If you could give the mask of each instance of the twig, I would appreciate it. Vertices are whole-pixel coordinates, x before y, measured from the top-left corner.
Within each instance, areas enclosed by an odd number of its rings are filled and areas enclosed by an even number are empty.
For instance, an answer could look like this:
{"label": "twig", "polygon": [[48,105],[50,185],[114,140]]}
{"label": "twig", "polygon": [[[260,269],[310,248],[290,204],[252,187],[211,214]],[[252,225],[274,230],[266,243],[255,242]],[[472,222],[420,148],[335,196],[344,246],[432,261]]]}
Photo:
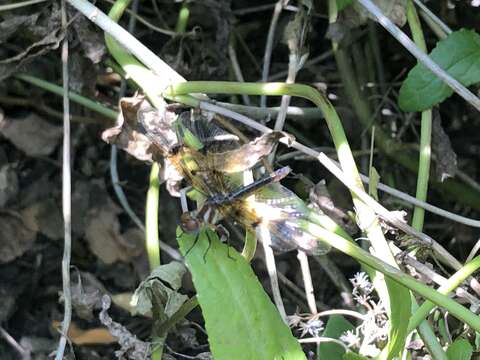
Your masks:
{"label": "twig", "polygon": [[287,316],[279,289],[277,273],[274,255],[271,246],[271,241],[270,234],[268,230],[265,226],[260,226],[257,235],[259,235],[264,250],[266,267],[268,272],[271,285],[274,302],[281,317],[284,322],[288,324]]}
{"label": "twig", "polygon": [[417,6],[421,9],[422,13],[423,14],[424,14],[443,30],[447,35],[451,34],[452,32],[451,28],[447,25],[438,17],[420,0],[413,0]]}
{"label": "twig", "polygon": [[[283,7],[285,4],[285,0],[278,0],[274,8],[274,11],[271,20],[269,30],[267,35],[267,39],[264,53],[262,73],[261,81],[263,82],[267,81],[270,68],[271,56],[273,48],[273,44],[276,27]],[[260,107],[266,107],[266,96],[262,95],[260,101]]]}
{"label": "twig", "polygon": [[63,91],[63,109],[64,113],[63,136],[62,196],[62,208],[64,223],[64,249],[62,261],[62,277],[64,305],[64,318],[62,324],[62,332],[56,354],[55,360],[62,360],[64,355],[65,348],[67,341],[67,335],[71,320],[72,312],[72,306],[70,278],[71,244],[71,167],[70,159],[71,157],[70,150],[70,116],[68,91],[69,87],[68,58],[67,14],[65,0],[61,0],[62,12],[62,25],[65,36],[62,43],[61,57],[62,61]]}
{"label": "twig", "polygon": [[8,333],[4,328],[0,326],[0,336],[2,336],[7,343],[11,346],[18,352],[22,359],[23,360],[30,360],[30,352],[26,350]]}
{"label": "twig", "polygon": [[[268,117],[276,117],[280,110],[280,107],[269,107],[265,108],[253,106],[248,106],[236,104],[222,102],[218,102],[214,100],[211,100],[212,103],[228,109],[232,110],[250,117],[260,119],[264,119]],[[324,118],[324,117],[320,109],[313,107],[305,107],[289,106],[287,109],[287,115],[289,118],[301,120],[316,120]]]}
{"label": "twig", "polygon": [[352,290],[350,284],[345,277],[338,267],[328,256],[316,256],[312,259],[320,266],[330,279],[331,281],[338,290],[342,299],[350,308],[354,308],[354,303],[352,295]]}
{"label": "twig", "polygon": [[298,339],[299,343],[334,343],[342,347],[346,352],[350,352],[350,350],[343,342],[339,340],[334,338],[324,337],[311,337],[313,338]]}
{"label": "twig", "polygon": [[307,254],[304,251],[298,250],[297,254],[297,258],[299,262],[301,267],[302,275],[306,297],[310,312],[315,315],[318,311],[316,306],[316,302],[314,292],[313,284],[309,266]]}
{"label": "twig", "polygon": [[[236,80],[240,82],[244,82],[244,79],[242,71],[238,62],[238,60],[235,49],[233,43],[233,37],[232,37],[229,43],[228,48],[228,52],[232,67]],[[245,105],[250,106],[251,102],[249,96],[244,94],[242,97],[243,101]]]}
{"label": "twig", "polygon": [[439,78],[449,86],[452,90],[458,94],[479,111],[480,111],[480,99],[458,81],[452,77],[435,63],[428,55],[424,53],[410,40],[408,36],[404,33],[387,17],[380,10],[371,0],[357,0],[370,14],[374,16],[381,25],[394,37],[421,63],[425,66]]}
{"label": "twig", "polygon": [[6,11],[15,9],[31,5],[47,1],[48,0],[29,0],[27,1],[17,2],[17,3],[5,5],[1,5],[0,8],[0,12],[2,11]]}

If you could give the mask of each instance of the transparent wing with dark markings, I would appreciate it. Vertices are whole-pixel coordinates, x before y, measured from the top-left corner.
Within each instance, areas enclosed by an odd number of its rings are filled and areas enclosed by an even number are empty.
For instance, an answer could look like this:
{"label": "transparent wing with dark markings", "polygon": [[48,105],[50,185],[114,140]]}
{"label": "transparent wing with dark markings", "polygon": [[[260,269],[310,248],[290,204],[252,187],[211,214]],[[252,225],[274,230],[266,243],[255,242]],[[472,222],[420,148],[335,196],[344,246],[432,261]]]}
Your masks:
{"label": "transparent wing with dark markings", "polygon": [[249,207],[256,210],[258,215],[262,220],[262,225],[266,226],[271,235],[272,245],[279,250],[286,251],[299,248],[309,253],[317,255],[325,254],[330,250],[329,246],[321,242],[302,227],[302,222],[309,222],[308,215],[311,210],[305,204],[294,192],[285,187],[277,183],[268,185],[258,190],[250,202]]}

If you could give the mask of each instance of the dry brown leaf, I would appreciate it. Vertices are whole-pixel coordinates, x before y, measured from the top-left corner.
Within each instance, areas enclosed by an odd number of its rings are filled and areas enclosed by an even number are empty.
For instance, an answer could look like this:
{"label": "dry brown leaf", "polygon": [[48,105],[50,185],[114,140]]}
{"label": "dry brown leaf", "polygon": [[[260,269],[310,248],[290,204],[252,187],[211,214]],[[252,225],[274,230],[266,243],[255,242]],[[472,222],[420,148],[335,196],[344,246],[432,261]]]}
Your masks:
{"label": "dry brown leaf", "polygon": [[83,50],[85,57],[89,59],[93,64],[97,64],[101,61],[103,56],[106,52],[105,41],[104,43],[103,35],[96,26],[84,16],[77,16],[72,24],[78,38],[80,40],[79,43]]}
{"label": "dry brown leaf", "polygon": [[442,127],[439,112],[435,108],[432,125],[432,150],[436,157],[435,166],[435,171],[438,179],[441,183],[450,177],[453,177],[457,171],[457,156],[452,147],[450,139]]}
{"label": "dry brown leaf", "polygon": [[0,263],[7,263],[24,254],[28,250],[30,249],[34,242],[36,237],[36,230],[38,227],[34,224],[27,224],[24,220],[21,214],[13,211],[0,211]]}
{"label": "dry brown leaf", "polygon": [[[102,134],[102,139],[109,144],[114,144],[139,160],[150,162],[154,161],[158,162],[161,168],[159,179],[160,183],[166,181],[166,185],[168,190],[172,196],[180,196],[179,192],[180,184],[182,178],[174,166],[164,159],[165,155],[178,143],[176,135],[172,128],[172,124],[176,117],[175,113],[167,108],[167,104],[163,103],[164,108],[160,110],[151,107],[147,101],[142,97],[134,97],[130,98],[123,98],[120,102],[120,114],[114,127],[105,130]],[[154,138],[148,137],[144,134],[146,129]]]}
{"label": "dry brown leaf", "polygon": [[93,253],[106,264],[111,264],[117,261],[127,261],[139,255],[144,251],[143,234],[139,229],[130,229],[122,235],[120,231],[120,225],[117,215],[121,213],[121,209],[108,198],[107,203],[99,205],[89,210],[87,215],[85,235],[90,248]]}
{"label": "dry brown leaf", "polygon": [[56,147],[62,135],[62,128],[57,126],[52,125],[34,113],[32,113],[21,119],[11,119],[0,114],[0,131],[2,135],[15,145],[19,149],[23,151],[30,156],[42,156],[49,155]]}
{"label": "dry brown leaf", "polygon": [[[71,322],[70,326],[67,333],[68,338],[76,345],[90,345],[109,344],[117,342],[116,338],[111,335],[107,328],[102,327],[90,329],[85,330],[78,327],[75,322]],[[61,330],[61,323],[58,321],[52,321],[52,327],[58,330]]]}
{"label": "dry brown leaf", "polygon": [[22,210],[22,214],[24,221],[28,224],[30,228],[34,229],[51,239],[56,240],[63,238],[64,234],[62,214],[58,205],[52,198],[50,198],[34,204]]}
{"label": "dry brown leaf", "polygon": [[133,98],[123,98],[120,102],[120,114],[114,127],[105,130],[102,134],[102,139],[107,143],[116,145],[141,161],[147,161],[149,162],[161,160],[164,154],[156,147],[152,145],[152,141],[138,129],[138,125],[137,116],[142,113],[149,114],[156,114],[160,118],[161,114],[151,107],[145,99],[140,97]]}

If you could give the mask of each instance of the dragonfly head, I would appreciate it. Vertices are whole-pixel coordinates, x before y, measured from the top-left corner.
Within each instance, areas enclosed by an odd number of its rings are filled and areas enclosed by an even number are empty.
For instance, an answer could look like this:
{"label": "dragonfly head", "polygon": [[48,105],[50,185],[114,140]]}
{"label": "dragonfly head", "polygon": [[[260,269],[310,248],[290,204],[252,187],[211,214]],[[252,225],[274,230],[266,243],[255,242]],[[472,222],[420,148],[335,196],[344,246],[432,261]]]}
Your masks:
{"label": "dragonfly head", "polygon": [[188,233],[192,233],[198,231],[200,227],[200,223],[198,219],[196,219],[190,212],[186,212],[181,215],[180,220],[180,225],[183,230]]}

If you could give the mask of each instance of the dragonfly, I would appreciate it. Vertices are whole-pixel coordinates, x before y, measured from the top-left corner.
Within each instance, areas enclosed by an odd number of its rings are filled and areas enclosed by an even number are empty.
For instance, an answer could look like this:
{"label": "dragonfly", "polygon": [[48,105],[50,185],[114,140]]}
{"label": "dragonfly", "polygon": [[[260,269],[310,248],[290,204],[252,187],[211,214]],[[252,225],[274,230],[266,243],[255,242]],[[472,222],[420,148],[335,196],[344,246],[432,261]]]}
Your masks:
{"label": "dragonfly", "polygon": [[[310,208],[292,191],[280,183],[290,172],[290,167],[283,167],[247,185],[243,185],[243,174],[257,165],[262,158],[270,153],[278,140],[286,134],[278,132],[272,132],[243,145],[239,142],[239,138],[220,127],[209,117],[187,111],[180,114],[172,126],[178,142],[171,145],[164,156],[203,199],[194,215],[188,212],[182,215],[181,224],[184,231],[197,231],[201,224],[210,224],[214,225],[223,220],[240,225],[248,231],[255,233],[263,228],[268,230],[273,248],[282,252],[297,249],[303,250],[310,254],[319,255],[327,253],[331,248],[327,245],[319,242],[317,238],[306,230],[303,224],[315,217],[315,210]],[[144,133],[155,144],[162,145],[165,141],[160,141],[155,134],[144,129]]]}

